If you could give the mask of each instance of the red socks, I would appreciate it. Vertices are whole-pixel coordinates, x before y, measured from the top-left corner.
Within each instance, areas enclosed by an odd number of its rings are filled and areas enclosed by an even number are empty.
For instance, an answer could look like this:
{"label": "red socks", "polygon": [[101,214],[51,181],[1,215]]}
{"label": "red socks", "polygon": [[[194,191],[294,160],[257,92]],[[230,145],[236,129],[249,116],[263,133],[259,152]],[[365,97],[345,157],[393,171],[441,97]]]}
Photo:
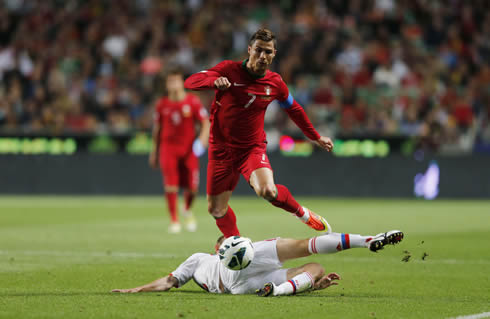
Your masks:
{"label": "red socks", "polygon": [[227,213],[223,216],[219,218],[216,218],[216,224],[226,238],[228,237],[235,236],[240,236],[240,233],[237,227],[236,220],[236,216],[230,206],[228,206],[228,208]]}
{"label": "red socks", "polygon": [[303,210],[301,206],[297,202],[286,187],[284,185],[276,184],[277,192],[277,197],[270,203],[275,206],[283,209],[291,213],[295,214],[299,217],[303,216]]}
{"label": "red socks", "polygon": [[168,208],[170,215],[172,223],[176,223],[178,222],[177,205],[177,193],[175,192],[166,192],[165,194],[167,202]]}
{"label": "red socks", "polygon": [[195,197],[195,193],[194,193],[190,191],[186,191],[184,192],[185,210],[188,211],[192,205],[193,201]]}
{"label": "red socks", "polygon": [[[284,185],[276,184],[277,192],[277,197],[270,203],[275,206],[283,209],[300,217],[304,215],[303,209],[296,201],[289,191]],[[240,233],[237,227],[236,221],[236,217],[233,211],[229,205],[227,212],[224,216],[220,218],[216,218],[216,224],[221,231],[225,237],[240,236]]]}

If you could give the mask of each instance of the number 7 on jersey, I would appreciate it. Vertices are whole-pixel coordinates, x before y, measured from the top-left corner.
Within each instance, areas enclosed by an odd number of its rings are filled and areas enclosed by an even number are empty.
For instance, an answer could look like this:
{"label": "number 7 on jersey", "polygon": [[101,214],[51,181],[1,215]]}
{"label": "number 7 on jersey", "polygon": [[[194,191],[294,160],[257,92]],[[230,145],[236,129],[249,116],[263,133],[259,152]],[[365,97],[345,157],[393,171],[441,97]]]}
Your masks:
{"label": "number 7 on jersey", "polygon": [[244,107],[244,108],[248,108],[254,101],[256,99],[256,95],[251,93],[248,93],[249,96],[251,96],[251,98],[248,102]]}

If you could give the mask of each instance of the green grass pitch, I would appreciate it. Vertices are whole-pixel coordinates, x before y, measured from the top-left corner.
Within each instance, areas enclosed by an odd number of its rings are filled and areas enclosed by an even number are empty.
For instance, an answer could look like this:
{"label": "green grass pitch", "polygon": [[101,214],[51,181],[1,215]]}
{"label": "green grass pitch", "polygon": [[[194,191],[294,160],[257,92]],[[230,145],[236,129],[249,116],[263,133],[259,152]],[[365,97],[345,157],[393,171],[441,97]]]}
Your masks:
{"label": "green grass pitch", "polygon": [[[392,229],[402,229],[406,237],[400,245],[389,247],[376,254],[364,249],[354,249],[331,255],[318,255],[288,263],[284,266],[295,266],[308,262],[320,262],[329,271],[338,272],[342,277],[340,285],[324,290],[295,296],[275,298],[259,298],[253,295],[240,296],[208,294],[192,282],[181,288],[169,292],[125,295],[109,293],[112,288],[127,288],[146,283],[169,273],[194,252],[210,252],[219,233],[214,221],[207,213],[205,199],[201,197],[196,201],[194,210],[199,222],[199,232],[170,235],[166,232],[168,220],[164,200],[160,197],[0,197],[0,318],[448,318],[490,311],[490,201],[442,201],[300,198],[301,203],[326,217],[336,232],[372,234]],[[316,234],[296,219],[258,198],[233,197],[231,203],[236,213],[242,234],[256,240],[277,237],[307,238]],[[401,261],[407,254],[407,250],[411,256],[408,262]],[[424,252],[429,255],[422,261]]]}

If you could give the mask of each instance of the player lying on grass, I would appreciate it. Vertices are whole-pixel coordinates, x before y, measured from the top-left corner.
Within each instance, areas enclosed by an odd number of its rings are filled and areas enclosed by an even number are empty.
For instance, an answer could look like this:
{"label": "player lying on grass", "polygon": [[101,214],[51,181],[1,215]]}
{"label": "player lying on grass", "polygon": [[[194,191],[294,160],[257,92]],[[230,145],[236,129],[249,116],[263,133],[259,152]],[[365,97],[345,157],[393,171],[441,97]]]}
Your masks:
{"label": "player lying on grass", "polygon": [[[351,248],[368,248],[375,253],[386,245],[399,243],[403,238],[403,232],[396,230],[372,236],[363,236],[356,234],[331,233],[320,236],[302,240],[277,238],[253,243],[255,254],[251,264],[245,269],[238,271],[234,271],[227,268],[221,263],[217,254],[196,253],[191,256],[169,275],[142,286],[130,289],[116,289],[112,292],[129,293],[164,291],[181,287],[192,279],[203,289],[212,293],[248,294],[256,292],[260,296],[272,296],[289,295],[306,291],[311,289],[318,290],[337,284],[336,280],[340,280],[340,276],[334,272],[326,275],[324,269],[319,263],[310,263],[294,268],[282,268],[282,264],[288,260],[304,257],[314,254],[329,254]],[[215,249],[217,250],[223,240],[223,235],[216,244]]]}

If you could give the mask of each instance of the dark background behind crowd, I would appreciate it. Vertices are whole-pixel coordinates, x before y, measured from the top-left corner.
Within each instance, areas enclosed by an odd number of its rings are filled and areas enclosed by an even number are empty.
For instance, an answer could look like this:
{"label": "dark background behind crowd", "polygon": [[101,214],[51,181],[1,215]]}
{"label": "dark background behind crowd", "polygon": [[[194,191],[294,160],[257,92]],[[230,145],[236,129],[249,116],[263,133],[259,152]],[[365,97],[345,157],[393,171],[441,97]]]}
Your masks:
{"label": "dark background behind crowd", "polygon": [[[249,36],[261,26],[269,27],[278,37],[278,50],[273,69],[281,74],[295,98],[305,109],[320,132],[329,136],[376,137],[408,136],[417,139],[421,147],[444,153],[459,153],[490,149],[490,0],[434,0],[305,0],[301,1],[209,0],[164,1],[136,0],[103,1],[99,0],[0,0],[0,133],[43,134],[123,133],[151,129],[153,104],[164,92],[164,72],[170,65],[182,65],[188,74],[211,67],[225,59],[245,59]],[[271,140],[282,134],[300,134],[273,101],[266,116],[266,130]],[[204,94],[201,98],[208,107],[213,94]]]}

